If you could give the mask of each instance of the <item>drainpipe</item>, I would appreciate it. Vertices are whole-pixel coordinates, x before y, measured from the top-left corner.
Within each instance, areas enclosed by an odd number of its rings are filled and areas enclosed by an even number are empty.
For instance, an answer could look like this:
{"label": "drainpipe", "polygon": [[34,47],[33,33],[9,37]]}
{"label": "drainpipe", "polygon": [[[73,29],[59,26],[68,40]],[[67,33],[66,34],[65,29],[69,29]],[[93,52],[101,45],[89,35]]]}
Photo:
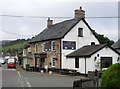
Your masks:
{"label": "drainpipe", "polygon": [[86,74],[86,56],[85,58],[85,76]]}
{"label": "drainpipe", "polygon": [[60,69],[62,69],[62,46],[61,48],[62,45],[61,44],[62,40],[60,38]]}

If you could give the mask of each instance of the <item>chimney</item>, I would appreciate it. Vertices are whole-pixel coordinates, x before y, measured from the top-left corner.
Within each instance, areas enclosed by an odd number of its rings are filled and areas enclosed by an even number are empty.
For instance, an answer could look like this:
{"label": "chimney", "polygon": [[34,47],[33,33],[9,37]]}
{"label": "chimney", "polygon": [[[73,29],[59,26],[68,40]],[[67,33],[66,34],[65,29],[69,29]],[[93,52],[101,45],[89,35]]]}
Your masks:
{"label": "chimney", "polygon": [[51,26],[52,24],[53,26],[53,20],[50,20],[50,16],[47,21],[47,27]]}
{"label": "chimney", "polygon": [[80,9],[76,9],[75,12],[74,18],[76,19],[85,18],[85,11],[81,9],[83,8],[81,6]]}

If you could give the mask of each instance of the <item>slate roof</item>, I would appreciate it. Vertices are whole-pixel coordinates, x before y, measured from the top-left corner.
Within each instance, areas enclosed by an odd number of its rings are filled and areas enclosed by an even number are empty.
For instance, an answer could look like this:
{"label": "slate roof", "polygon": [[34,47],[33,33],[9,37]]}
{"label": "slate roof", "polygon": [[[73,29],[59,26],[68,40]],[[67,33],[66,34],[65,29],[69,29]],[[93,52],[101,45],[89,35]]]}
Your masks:
{"label": "slate roof", "polygon": [[[88,27],[91,31],[92,31],[92,30],[88,24],[85,20],[86,19],[83,18],[79,19],[72,19],[61,22],[50,26],[43,30],[42,32],[32,39],[30,39],[32,40],[28,42],[30,43],[34,43],[42,41],[51,40],[62,38],[77,24],[80,20],[83,20],[84,22]],[[97,38],[96,35],[95,37]]]}
{"label": "slate roof", "polygon": [[112,45],[112,47],[116,49],[120,49],[120,38],[117,42]]}
{"label": "slate roof", "polygon": [[101,44],[97,45],[90,45],[84,46],[77,50],[67,55],[66,57],[91,57],[91,55],[92,55],[103,48],[107,46],[108,47],[114,51],[118,54],[120,55],[120,53],[111,47],[105,44]]}

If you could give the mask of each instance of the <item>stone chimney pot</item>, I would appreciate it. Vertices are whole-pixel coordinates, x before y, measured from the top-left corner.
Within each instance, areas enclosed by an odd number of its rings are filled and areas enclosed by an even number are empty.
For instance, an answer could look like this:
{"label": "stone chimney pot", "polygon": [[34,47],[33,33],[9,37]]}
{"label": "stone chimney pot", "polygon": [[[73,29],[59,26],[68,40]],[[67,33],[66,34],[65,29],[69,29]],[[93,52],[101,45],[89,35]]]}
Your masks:
{"label": "stone chimney pot", "polygon": [[47,27],[51,26],[52,24],[53,26],[53,20],[50,20],[50,16],[47,21]]}
{"label": "stone chimney pot", "polygon": [[80,8],[75,10],[74,13],[75,13],[74,18],[76,19],[85,18],[85,11],[81,9],[83,8],[81,6]]}

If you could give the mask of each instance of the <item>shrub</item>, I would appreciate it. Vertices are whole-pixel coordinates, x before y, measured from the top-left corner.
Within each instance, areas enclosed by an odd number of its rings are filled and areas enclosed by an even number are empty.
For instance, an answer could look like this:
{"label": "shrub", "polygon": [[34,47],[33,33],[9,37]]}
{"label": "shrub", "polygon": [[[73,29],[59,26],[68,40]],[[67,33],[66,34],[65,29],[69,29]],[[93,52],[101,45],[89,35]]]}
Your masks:
{"label": "shrub", "polygon": [[101,80],[101,89],[120,89],[120,63],[116,63],[116,64],[111,65],[107,70],[103,72]]}

